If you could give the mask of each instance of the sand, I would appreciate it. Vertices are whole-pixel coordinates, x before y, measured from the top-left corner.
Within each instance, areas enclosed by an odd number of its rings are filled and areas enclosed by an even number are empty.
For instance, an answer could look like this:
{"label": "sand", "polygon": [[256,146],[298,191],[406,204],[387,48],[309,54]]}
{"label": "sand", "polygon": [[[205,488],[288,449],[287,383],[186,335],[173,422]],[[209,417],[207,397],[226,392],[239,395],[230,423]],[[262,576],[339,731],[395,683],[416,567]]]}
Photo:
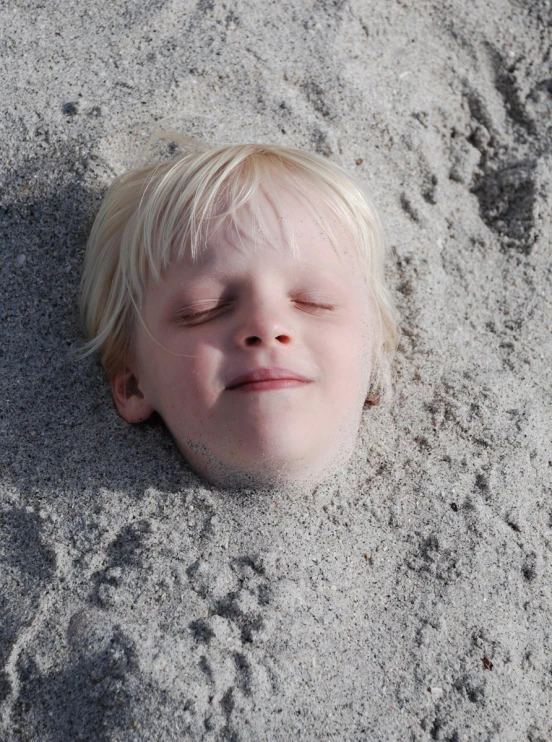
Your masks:
{"label": "sand", "polygon": [[[1,300],[0,661],[1,740],[77,741],[81,740],[308,740],[549,742],[552,738],[552,528],[551,269],[552,135],[551,3],[547,0],[397,0],[239,1],[35,2],[13,0],[0,6],[2,84],[0,237],[2,282]],[[354,172],[373,194],[383,214],[392,251],[388,274],[400,308],[402,333],[394,404],[367,410],[355,454],[348,470],[308,496],[220,492],[195,479],[159,424],[130,428],[115,414],[99,363],[74,357],[81,340],[76,304],[86,236],[106,184],[134,161],[152,131],[169,125],[212,142],[270,141],[315,151]]]}

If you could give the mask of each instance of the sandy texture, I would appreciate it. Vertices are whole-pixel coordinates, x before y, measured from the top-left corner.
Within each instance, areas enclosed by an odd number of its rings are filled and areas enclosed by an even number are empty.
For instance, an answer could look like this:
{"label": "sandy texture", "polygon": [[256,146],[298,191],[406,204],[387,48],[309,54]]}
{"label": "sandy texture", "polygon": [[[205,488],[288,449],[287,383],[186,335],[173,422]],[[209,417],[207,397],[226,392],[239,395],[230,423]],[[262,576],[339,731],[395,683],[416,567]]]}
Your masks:
{"label": "sandy texture", "polygon": [[[2,372],[0,664],[1,739],[70,742],[77,740],[310,740],[549,742],[552,738],[552,462],[550,213],[552,198],[552,132],[551,5],[548,0],[321,0],[223,4],[219,0],[111,2],[14,0],[1,4],[1,346]],[[128,427],[115,415],[101,370],[93,360],[78,362],[69,353],[81,340],[75,307],[85,239],[105,185],[128,165],[157,125],[174,126],[212,141],[274,141],[317,151],[355,172],[370,187],[384,215],[393,252],[389,277],[399,299],[403,332],[394,407],[367,412],[354,460],[342,477],[310,496],[225,494],[204,486],[187,470],[161,426]]]}

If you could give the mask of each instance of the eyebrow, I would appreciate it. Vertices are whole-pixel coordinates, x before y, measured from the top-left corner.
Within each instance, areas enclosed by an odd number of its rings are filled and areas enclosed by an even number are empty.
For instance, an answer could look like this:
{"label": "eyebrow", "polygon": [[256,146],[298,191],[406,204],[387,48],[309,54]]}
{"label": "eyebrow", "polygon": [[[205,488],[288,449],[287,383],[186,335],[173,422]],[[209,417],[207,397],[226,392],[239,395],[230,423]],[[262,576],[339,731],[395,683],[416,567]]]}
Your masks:
{"label": "eyebrow", "polygon": [[[199,288],[203,288],[203,284],[216,284],[235,285],[241,282],[241,276],[233,271],[231,267],[224,267],[216,264],[216,254],[212,253],[191,267],[191,274],[177,289],[178,293]],[[319,265],[313,261],[304,261],[297,257],[291,269],[291,275],[301,281],[322,281],[337,290],[346,289],[350,284],[352,276],[347,277],[344,272],[339,271],[321,270]],[[196,272],[194,276],[194,268]]]}

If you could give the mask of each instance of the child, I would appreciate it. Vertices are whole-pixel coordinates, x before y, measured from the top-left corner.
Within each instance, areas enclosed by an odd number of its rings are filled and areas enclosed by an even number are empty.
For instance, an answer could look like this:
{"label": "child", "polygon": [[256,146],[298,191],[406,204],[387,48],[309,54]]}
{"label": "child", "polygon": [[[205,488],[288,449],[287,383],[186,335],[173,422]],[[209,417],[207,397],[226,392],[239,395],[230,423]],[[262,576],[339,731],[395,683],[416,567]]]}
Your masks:
{"label": "child", "polygon": [[140,423],[157,411],[192,469],[214,484],[227,487],[315,484],[344,464],[352,453],[365,401],[373,403],[389,393],[389,364],[397,336],[393,304],[384,282],[384,248],[379,220],[373,207],[353,180],[336,165],[312,155],[280,146],[238,145],[196,149],[169,160],[131,170],[115,180],[106,195],[90,235],[82,283],[81,309],[91,352],[99,349],[119,414],[129,423]]}

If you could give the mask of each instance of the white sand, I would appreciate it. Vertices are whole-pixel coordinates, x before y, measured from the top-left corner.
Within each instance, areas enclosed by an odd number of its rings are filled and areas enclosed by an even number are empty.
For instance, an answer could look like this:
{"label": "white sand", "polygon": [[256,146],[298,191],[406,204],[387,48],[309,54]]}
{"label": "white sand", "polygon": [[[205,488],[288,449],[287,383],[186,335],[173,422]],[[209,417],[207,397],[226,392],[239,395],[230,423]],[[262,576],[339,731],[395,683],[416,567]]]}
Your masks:
{"label": "white sand", "polygon": [[[552,738],[552,463],[550,211],[552,184],[551,3],[547,0],[385,0],[244,2],[63,2],[12,1],[0,7],[2,88],[0,209],[2,373],[0,662],[1,740],[80,740],[312,740],[549,742]],[[76,362],[68,352],[80,343],[76,304],[85,239],[103,187],[132,161],[149,134],[161,123],[216,142],[255,140],[283,143],[319,152],[359,174],[380,204],[394,253],[389,276],[399,299],[403,331],[395,406],[367,413],[355,458],[342,480],[305,498],[234,496],[206,489],[188,472],[162,428],[129,428],[116,416],[98,364]]]}

